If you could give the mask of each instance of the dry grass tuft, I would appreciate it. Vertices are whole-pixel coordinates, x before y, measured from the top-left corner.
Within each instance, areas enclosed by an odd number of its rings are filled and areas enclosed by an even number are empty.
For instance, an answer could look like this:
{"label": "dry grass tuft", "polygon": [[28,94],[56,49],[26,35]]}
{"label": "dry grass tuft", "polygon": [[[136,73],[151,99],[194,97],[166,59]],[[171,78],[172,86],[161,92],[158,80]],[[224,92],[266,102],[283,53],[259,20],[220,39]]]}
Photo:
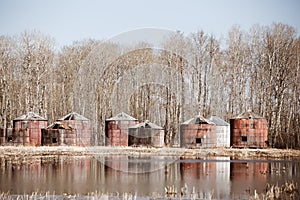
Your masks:
{"label": "dry grass tuft", "polygon": [[257,193],[255,190],[254,193],[251,197],[252,200],[279,200],[283,199],[292,200],[298,200],[300,197],[299,192],[299,188],[297,182],[292,182],[294,181],[290,182],[284,182],[286,183],[281,186],[278,186],[278,184],[274,185],[267,184],[266,191],[265,193],[261,194],[257,194]]}

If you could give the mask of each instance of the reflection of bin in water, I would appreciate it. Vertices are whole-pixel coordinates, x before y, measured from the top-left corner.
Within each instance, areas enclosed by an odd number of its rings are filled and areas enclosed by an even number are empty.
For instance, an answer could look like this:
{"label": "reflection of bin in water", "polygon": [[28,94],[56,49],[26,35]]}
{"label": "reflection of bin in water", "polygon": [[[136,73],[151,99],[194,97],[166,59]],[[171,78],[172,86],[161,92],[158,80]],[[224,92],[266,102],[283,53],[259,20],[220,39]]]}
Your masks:
{"label": "reflection of bin in water", "polygon": [[138,146],[142,145],[146,146],[163,147],[164,145],[164,132],[163,128],[155,124],[148,121],[146,121],[130,127],[129,128],[129,146]]}
{"label": "reflection of bin in water", "polygon": [[41,129],[46,128],[48,123],[46,119],[38,115],[33,112],[28,112],[28,113],[17,118],[13,120],[13,126],[11,142],[15,145],[23,145],[28,146],[26,145],[33,146],[40,146],[41,144],[41,140],[42,136],[41,133]]}
{"label": "reflection of bin in water", "polygon": [[[252,192],[251,190],[256,189],[258,193],[260,193],[262,189],[266,187],[267,181],[270,181],[268,174],[268,169],[270,162],[267,160],[233,160],[230,164],[230,170],[231,190],[234,191],[245,191]],[[244,195],[240,194],[242,196],[238,196],[235,198],[244,199],[248,199],[249,197],[247,193],[245,192]]]}
{"label": "reflection of bin in water", "polygon": [[215,179],[216,173],[216,162],[214,162],[206,161],[205,159],[201,160],[201,162],[190,160],[180,159],[180,169],[183,177],[186,178],[195,178],[203,180],[205,179],[210,180]]}
{"label": "reflection of bin in water", "polygon": [[116,171],[132,173],[145,173],[159,171],[161,171],[156,173],[164,174],[165,172],[165,168],[168,164],[166,161],[166,157],[160,156],[129,156],[119,155],[116,155],[112,156],[106,156],[105,159],[105,167],[106,171],[112,173],[110,172]]}
{"label": "reflection of bin in water", "polygon": [[230,119],[230,126],[231,132],[230,130],[231,138],[231,146],[236,147],[246,147],[265,148],[267,147],[268,133],[268,124],[266,119],[256,114],[249,110],[247,110],[247,111],[241,114],[234,118]]}
{"label": "reflection of bin in water", "polygon": [[196,117],[189,120],[180,125],[180,141],[181,147],[192,148],[207,148],[216,147],[217,143],[216,138],[216,134],[215,129],[216,125],[212,122],[208,120],[201,116],[196,116]]}
{"label": "reflection of bin in water", "polygon": [[[205,193],[210,193],[213,187],[214,195],[214,199],[231,199],[230,196],[230,157],[207,157],[202,159],[180,159],[180,169],[181,179],[185,180],[189,180],[193,181],[189,183],[192,186],[198,185],[197,186],[200,190]],[[204,196],[203,199],[207,199]]]}
{"label": "reflection of bin in water", "polygon": [[255,161],[246,161],[246,159],[243,163],[241,160],[232,160],[234,161],[230,163],[230,170],[231,178],[233,178],[251,182],[251,181],[259,179],[262,179],[262,181],[266,180],[266,173],[268,172],[268,168],[269,164],[266,159],[265,163],[263,160]]}
{"label": "reflection of bin in water", "polygon": [[129,127],[136,125],[138,122],[138,120],[125,113],[122,112],[111,118],[107,119],[106,118],[105,125],[106,145],[109,146],[128,146],[128,137]]}
{"label": "reflection of bin in water", "polygon": [[108,171],[115,171],[128,172],[128,156],[119,155],[115,155],[113,156],[109,156],[105,157],[105,170]]}

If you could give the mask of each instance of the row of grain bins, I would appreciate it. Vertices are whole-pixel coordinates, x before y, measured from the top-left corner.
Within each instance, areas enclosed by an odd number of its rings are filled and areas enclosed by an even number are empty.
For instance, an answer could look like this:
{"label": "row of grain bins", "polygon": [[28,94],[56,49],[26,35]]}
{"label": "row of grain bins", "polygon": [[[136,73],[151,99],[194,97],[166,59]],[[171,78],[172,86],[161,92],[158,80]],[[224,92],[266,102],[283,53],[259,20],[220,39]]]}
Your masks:
{"label": "row of grain bins", "polygon": [[92,129],[91,122],[86,118],[74,112],[67,115],[59,119],[55,122],[48,126],[48,121],[44,118],[32,112],[30,112],[13,120],[13,128],[0,129],[0,145],[13,145],[36,146],[46,145],[51,146],[67,145],[86,146],[91,146]]}
{"label": "row of grain bins", "polygon": [[[244,147],[263,148],[267,147],[268,131],[267,120],[249,110],[230,120],[230,124],[215,115],[207,119],[202,116],[197,116],[188,120],[181,124],[180,129],[180,147],[191,148],[203,148],[226,147]],[[120,114],[106,120],[106,126],[105,130],[106,136],[106,145],[111,146],[135,146],[142,145],[158,147],[164,146],[164,129],[148,121],[138,123],[138,120],[125,113],[118,113]]]}
{"label": "row of grain bins", "polygon": [[[226,147],[251,147],[262,148],[267,147],[268,127],[267,120],[249,110],[230,120],[229,124],[215,115],[207,119],[201,116],[197,116],[181,124],[180,129],[180,146],[187,148],[203,148]],[[27,113],[13,120],[13,128],[4,129],[0,129],[0,145],[7,145],[11,144],[16,145],[35,146],[46,145],[51,146],[66,145],[87,146],[91,146],[92,130],[92,126],[90,120],[77,113],[71,113],[59,119],[49,126],[46,119],[32,112]],[[105,121],[106,146],[142,146],[164,147],[164,131],[162,127],[147,121],[141,123],[133,117],[127,114],[122,112],[110,118]]]}

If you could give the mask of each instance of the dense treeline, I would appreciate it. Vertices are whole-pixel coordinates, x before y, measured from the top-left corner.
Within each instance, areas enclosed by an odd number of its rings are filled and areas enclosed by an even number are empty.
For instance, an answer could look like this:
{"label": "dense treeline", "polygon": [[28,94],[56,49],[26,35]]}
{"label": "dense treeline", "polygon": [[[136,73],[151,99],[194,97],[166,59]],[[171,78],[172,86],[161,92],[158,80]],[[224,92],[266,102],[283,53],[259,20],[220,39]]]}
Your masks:
{"label": "dense treeline", "polygon": [[226,37],[217,39],[212,35],[199,31],[186,36],[179,32],[175,33],[164,41],[161,48],[152,48],[148,43],[141,43],[133,47],[126,47],[110,42],[88,40],[74,43],[57,51],[54,46],[54,40],[38,32],[25,32],[17,36],[0,36],[0,127],[8,127],[14,118],[29,111],[33,111],[45,117],[51,122],[73,110],[93,120],[95,134],[95,142],[101,144],[103,139],[104,120],[122,111],[126,112],[142,121],[149,120],[163,126],[166,132],[165,138],[167,143],[171,144],[178,139],[179,124],[199,113],[204,116],[217,115],[227,120],[248,109],[260,114],[269,120],[269,142],[272,147],[291,148],[300,148],[300,39],[293,27],[283,24],[274,24],[269,26],[262,26],[256,25],[246,32],[234,25]]}

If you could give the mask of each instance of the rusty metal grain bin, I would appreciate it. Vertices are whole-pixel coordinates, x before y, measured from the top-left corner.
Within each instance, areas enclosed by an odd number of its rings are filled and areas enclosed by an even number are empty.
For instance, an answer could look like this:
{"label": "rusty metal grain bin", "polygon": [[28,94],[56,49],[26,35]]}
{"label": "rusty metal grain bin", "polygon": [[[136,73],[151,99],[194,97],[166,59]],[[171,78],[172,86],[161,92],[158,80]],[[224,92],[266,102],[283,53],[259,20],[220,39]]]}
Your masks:
{"label": "rusty metal grain bin", "polygon": [[138,120],[127,114],[123,112],[121,112],[114,117],[107,119],[106,118],[105,125],[106,145],[109,146],[128,146],[128,142],[129,128],[130,127],[135,125],[138,124]]}
{"label": "rusty metal grain bin", "polygon": [[189,120],[180,125],[180,145],[181,147],[192,148],[209,148],[216,147],[217,143],[216,132],[216,125],[212,122],[208,120],[201,116],[196,116],[196,117]]}
{"label": "rusty metal grain bin", "polygon": [[13,128],[2,128],[4,129],[0,129],[0,145],[2,146],[9,145],[13,145],[13,137],[12,132],[13,134]]}
{"label": "rusty metal grain bin", "polygon": [[230,124],[231,146],[236,147],[262,148],[266,148],[268,145],[267,146],[268,134],[268,123],[266,119],[254,113],[250,110],[248,110],[235,117],[231,119],[230,120]]}
{"label": "rusty metal grain bin", "polygon": [[[92,127],[91,121],[85,117],[75,112],[72,112],[61,118],[57,120],[57,121],[62,123],[70,127],[76,131],[70,131],[71,130],[65,131],[70,133],[66,134],[69,136],[63,140],[67,143],[70,144],[76,143],[76,146],[91,146],[91,140],[93,132]],[[75,132],[75,136],[73,133]]]}
{"label": "rusty metal grain bin", "polygon": [[6,137],[7,138],[6,134],[7,136],[6,131],[8,129],[4,128],[0,128],[0,145],[5,145],[7,141]]}
{"label": "rusty metal grain bin", "polygon": [[222,119],[216,116],[211,116],[208,120],[216,124],[216,129],[217,145],[215,146],[220,147],[230,147],[230,124],[225,121]]}
{"label": "rusty metal grain bin", "polygon": [[12,141],[13,144],[15,145],[36,146],[40,146],[41,144],[41,137],[42,139],[41,129],[46,128],[48,124],[47,120],[44,118],[38,115],[33,112],[28,112],[28,113],[17,118],[13,120]]}
{"label": "rusty metal grain bin", "polygon": [[148,121],[145,121],[129,128],[129,138],[128,145],[131,146],[140,146],[140,145],[144,146],[163,147],[164,145],[164,132],[163,128],[155,124]]}
{"label": "rusty metal grain bin", "polygon": [[54,122],[53,124],[49,125],[46,129],[42,129],[42,145],[51,146],[63,146],[61,145],[76,146],[77,144],[77,130],[73,128],[62,122]]}

